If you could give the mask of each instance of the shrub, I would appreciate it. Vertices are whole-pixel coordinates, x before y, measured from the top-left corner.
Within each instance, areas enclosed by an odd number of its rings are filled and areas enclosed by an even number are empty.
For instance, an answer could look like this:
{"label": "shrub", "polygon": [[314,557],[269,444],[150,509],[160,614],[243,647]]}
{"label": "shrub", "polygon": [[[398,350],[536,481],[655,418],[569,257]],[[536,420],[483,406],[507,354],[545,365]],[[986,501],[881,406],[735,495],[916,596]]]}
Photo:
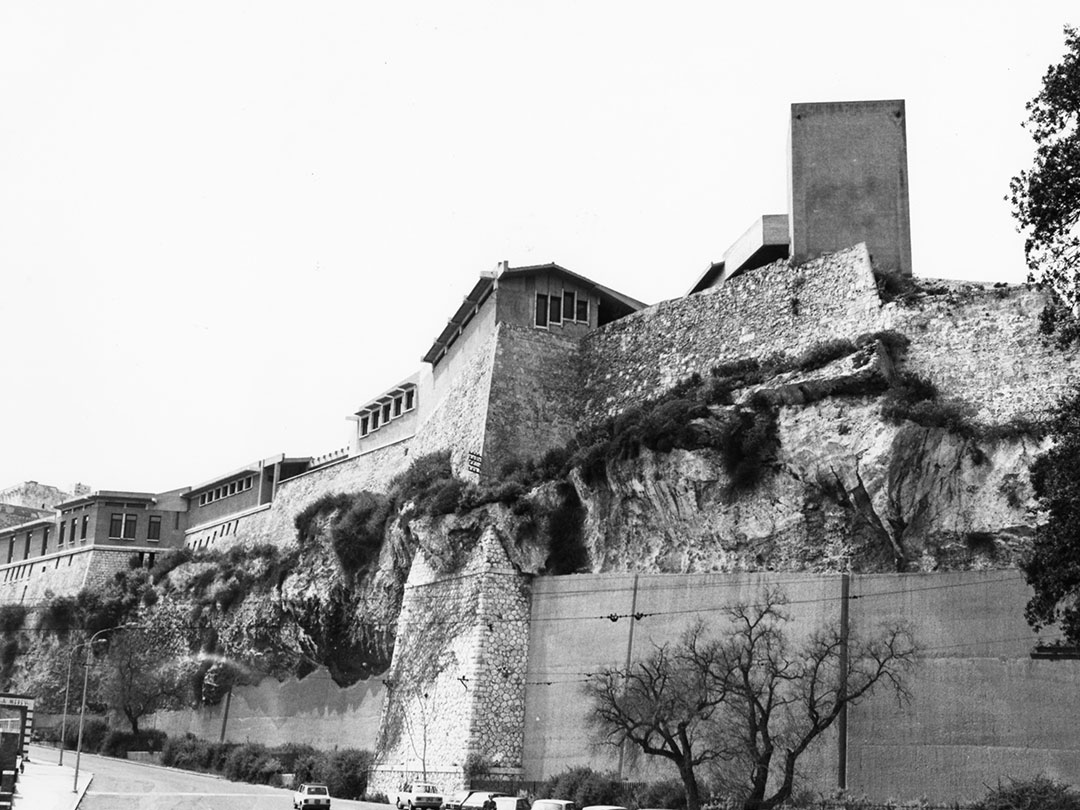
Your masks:
{"label": "shrub", "polygon": [[386,525],[392,509],[389,501],[385,496],[365,491],[350,496],[349,501],[331,523],[330,532],[331,544],[345,571],[356,572],[368,566],[377,559],[382,545]]}
{"label": "shrub", "polygon": [[856,350],[856,345],[848,339],[831,339],[814,345],[805,351],[795,362],[795,367],[800,370],[807,371],[818,369],[837,359],[850,355]]}
{"label": "shrub", "polygon": [[876,341],[882,343],[888,353],[895,358],[909,347],[910,339],[905,335],[895,330],[884,330],[872,333],[865,333],[857,337],[854,342],[857,348],[862,348]]}
{"label": "shrub", "polygon": [[[260,783],[265,781],[266,766],[272,757],[267,748],[263,744],[247,742],[234,748],[226,755],[222,771],[224,776],[230,780]],[[278,765],[280,773],[280,761],[275,759]]]}
{"label": "shrub", "polygon": [[399,506],[418,497],[428,490],[438,481],[451,478],[452,472],[449,451],[444,451],[416,457],[406,470],[392,478],[388,485],[388,491]]}
{"label": "shrub", "polygon": [[24,626],[27,613],[25,605],[15,604],[0,605],[0,632],[7,634],[15,633],[21,630]]}
{"label": "shrub", "polygon": [[540,789],[540,798],[554,797],[571,800],[579,807],[600,804],[625,805],[624,786],[615,774],[597,772],[587,767],[576,767],[548,779]]}
{"label": "shrub", "polygon": [[126,757],[130,751],[162,751],[167,739],[165,732],[158,730],[150,730],[142,731],[137,735],[131,732],[116,729],[108,731],[101,743],[100,753],[108,756],[119,757]]}
{"label": "shrub", "polygon": [[214,771],[216,747],[213,743],[201,739],[190,733],[186,733],[183,737],[172,737],[167,740],[162,749],[162,764],[182,769],[201,771]]}
{"label": "shrub", "polygon": [[457,510],[465,487],[465,482],[455,478],[449,478],[442,480],[429,491],[429,495],[425,499],[423,505],[424,511],[433,516],[440,516],[450,514]]}
{"label": "shrub", "polygon": [[313,541],[317,530],[315,523],[317,517],[329,515],[337,511],[348,508],[353,496],[343,493],[327,493],[306,506],[294,517],[294,523],[297,533],[297,539],[301,546]]}
{"label": "shrub", "polygon": [[671,779],[649,783],[636,790],[635,799],[638,806],[646,808],[668,808],[672,810],[686,807],[686,793],[684,783],[678,779]]}
{"label": "shrub", "polygon": [[190,561],[195,553],[188,547],[178,549],[171,550],[157,557],[150,571],[151,582],[156,585],[177,567]]}
{"label": "shrub", "polygon": [[[82,750],[88,752],[95,753],[99,751],[109,731],[108,723],[98,718],[90,718],[83,723],[82,742]],[[64,747],[73,750],[77,749],[78,741],[78,723],[73,723],[66,726],[64,738]]]}
{"label": "shrub", "polygon": [[990,791],[984,798],[972,805],[972,810],[1042,810],[1080,810],[1080,795],[1072,791],[1072,787],[1043,776],[1038,776],[1025,780],[1011,780],[1008,785],[999,785]]}
{"label": "shrub", "polygon": [[319,780],[325,782],[332,796],[348,799],[360,799],[366,791],[368,774],[374,758],[370,751],[355,749],[341,749],[333,751],[327,758]]}

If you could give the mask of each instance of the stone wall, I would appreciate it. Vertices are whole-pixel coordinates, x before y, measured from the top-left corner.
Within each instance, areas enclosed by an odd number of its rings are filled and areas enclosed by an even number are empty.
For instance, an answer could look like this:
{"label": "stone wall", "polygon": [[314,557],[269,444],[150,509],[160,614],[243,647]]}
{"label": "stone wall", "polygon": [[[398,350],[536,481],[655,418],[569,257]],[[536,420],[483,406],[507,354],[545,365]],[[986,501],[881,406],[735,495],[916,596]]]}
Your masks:
{"label": "stone wall", "polygon": [[585,378],[583,418],[587,421],[615,413],[630,404],[654,397],[695,372],[704,375],[719,362],[780,352],[795,355],[827,339],[856,336],[879,329],[881,304],[866,247],[859,245],[794,268],[782,261],[747,273],[701,293],[664,302],[614,322],[591,333],[582,343]]}
{"label": "stone wall", "polygon": [[471,345],[472,355],[455,358],[452,378],[439,385],[440,390],[444,392],[412,440],[410,452],[415,456],[446,450],[450,451],[453,470],[459,477],[468,478],[468,456],[470,452],[483,454],[485,423],[489,411],[488,402],[498,330],[479,334]]}
{"label": "stone wall", "polygon": [[[70,493],[62,490],[54,486],[42,484],[35,481],[28,481],[0,490],[0,504],[8,504],[38,509],[52,510],[58,504],[75,496]],[[77,494],[85,494],[87,488],[82,485],[76,485]]]}
{"label": "stone wall", "polygon": [[85,546],[71,551],[57,552],[22,563],[14,563],[0,568],[0,604],[20,603],[34,605],[46,599],[47,594],[72,596],[84,587],[102,588],[117,572],[129,570],[132,555],[148,549],[142,548],[112,550]]}
{"label": "stone wall", "polygon": [[894,328],[912,339],[904,368],[933,380],[944,397],[954,397],[973,406],[973,414],[984,422],[1003,422],[1012,418],[1039,416],[1080,380],[1080,357],[1075,349],[1061,350],[1051,339],[1039,333],[1039,315],[1050,300],[1049,293],[1023,285],[1005,288],[977,284],[939,283],[922,280],[923,287],[938,287],[945,291],[919,297],[910,303],[891,303],[882,310],[882,328]]}
{"label": "stone wall", "polygon": [[484,450],[488,473],[497,474],[500,465],[513,458],[525,459],[538,457],[552,447],[564,445],[573,433],[579,417],[582,375],[578,340],[535,328],[500,324],[493,363]]}

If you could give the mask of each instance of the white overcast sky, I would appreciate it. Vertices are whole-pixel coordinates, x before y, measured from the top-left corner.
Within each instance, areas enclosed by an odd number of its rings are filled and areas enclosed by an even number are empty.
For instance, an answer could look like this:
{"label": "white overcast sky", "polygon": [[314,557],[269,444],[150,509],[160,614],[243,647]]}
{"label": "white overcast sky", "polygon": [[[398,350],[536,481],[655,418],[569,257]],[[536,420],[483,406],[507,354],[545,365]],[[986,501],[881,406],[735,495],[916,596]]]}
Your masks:
{"label": "white overcast sky", "polygon": [[65,488],[78,480],[100,489],[160,490],[188,485],[271,454],[317,455],[347,444],[348,416],[365,400],[417,370],[420,357],[479,274],[505,258],[515,265],[553,261],[649,303],[680,295],[759,214],[786,212],[786,139],[791,102],[902,98],[907,102],[913,262],[916,276],[1023,281],[1022,246],[1003,198],[1011,176],[1031,164],[1032,142],[1019,124],[1046,68],[1064,54],[1063,24],[1080,22],[1073,2],[552,2],[205,2],[4,0],[0,10],[0,488],[31,479]]}

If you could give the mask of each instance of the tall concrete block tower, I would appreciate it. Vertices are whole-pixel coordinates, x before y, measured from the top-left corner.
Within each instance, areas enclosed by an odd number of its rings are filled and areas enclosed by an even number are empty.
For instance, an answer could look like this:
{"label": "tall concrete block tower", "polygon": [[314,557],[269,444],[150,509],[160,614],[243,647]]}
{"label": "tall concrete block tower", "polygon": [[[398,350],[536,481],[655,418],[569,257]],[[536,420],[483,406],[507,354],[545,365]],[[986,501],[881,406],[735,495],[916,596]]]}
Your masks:
{"label": "tall concrete block tower", "polygon": [[911,276],[909,194],[906,145],[905,104],[903,100],[809,103],[793,103],[791,112],[789,173],[791,256],[797,264],[865,241],[877,270],[905,276]]}

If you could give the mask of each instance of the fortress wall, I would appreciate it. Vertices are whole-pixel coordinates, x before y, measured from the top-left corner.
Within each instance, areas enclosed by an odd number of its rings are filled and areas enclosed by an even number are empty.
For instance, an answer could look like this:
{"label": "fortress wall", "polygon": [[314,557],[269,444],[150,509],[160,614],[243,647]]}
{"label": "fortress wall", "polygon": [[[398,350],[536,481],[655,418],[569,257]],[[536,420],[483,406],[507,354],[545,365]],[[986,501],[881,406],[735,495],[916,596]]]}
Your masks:
{"label": "fortress wall", "polygon": [[[1075,717],[1080,706],[1080,665],[1075,661],[1032,661],[1028,654],[1036,639],[1022,617],[1029,591],[1018,572],[998,570],[902,575],[867,575],[851,577],[850,623],[855,632],[870,633],[886,623],[902,618],[912,625],[922,653],[909,682],[912,700],[901,708],[886,689],[849,711],[848,786],[851,793],[875,800],[928,798],[933,803],[972,800],[1000,779],[1043,773],[1073,784],[1080,778],[1080,743],[1075,734]],[[796,635],[825,621],[838,621],[839,576],[779,574],[639,575],[637,602],[634,606],[633,574],[609,574],[538,578],[534,582],[526,700],[524,778],[541,779],[580,763],[604,770],[615,767],[617,759],[591,747],[583,702],[575,698],[585,674],[603,666],[623,666],[631,643],[629,621],[602,619],[607,613],[656,612],[633,625],[632,657],[645,656],[653,643],[671,642],[699,610],[711,628],[724,626],[720,607],[738,598],[754,599],[764,582],[782,582],[798,618],[792,628]],[[815,788],[826,792],[836,787],[839,748],[834,728],[812,747],[800,767],[815,778]],[[676,776],[669,765],[641,762],[657,775]]]}
{"label": "fortress wall", "polygon": [[[7,565],[0,569],[0,604],[25,604],[29,609],[45,599],[48,590],[58,595],[73,595],[81,589],[89,571],[127,570],[130,553],[122,553],[97,551],[91,554],[92,546],[77,549],[70,553],[58,553],[45,558],[37,558],[30,562]],[[15,573],[20,570],[23,575],[16,580]]]}
{"label": "fortress wall", "polygon": [[[411,442],[409,452],[412,457],[449,449],[454,474],[468,479],[468,452],[484,453],[485,422],[488,412],[488,402],[498,335],[498,328],[482,329],[480,324],[461,348],[454,347],[459,353],[447,356],[437,368],[434,390],[439,398]],[[452,364],[443,370],[443,364]]]}
{"label": "fortress wall", "polygon": [[500,325],[493,363],[484,450],[486,472],[495,474],[503,463],[514,458],[525,459],[538,457],[552,447],[564,445],[573,434],[578,419],[582,380],[578,340],[531,327],[522,327],[504,323]]}
{"label": "fortress wall", "polygon": [[218,538],[213,548],[225,549],[235,544],[291,543],[295,536],[294,520],[296,515],[311,502],[328,493],[353,492],[363,490],[384,491],[391,477],[405,468],[410,460],[408,442],[383,448],[308,472],[280,483],[270,509],[260,511],[239,519],[234,533]]}
{"label": "fortress wall", "polygon": [[825,256],[794,269],[785,261],[749,272],[705,292],[664,302],[595,330],[582,341],[586,404],[582,417],[587,420],[610,415],[631,404],[657,395],[694,372],[704,375],[719,362],[780,352],[795,356],[825,339],[856,336],[879,328],[880,302],[866,246],[858,245],[847,250]]}
{"label": "fortress wall", "polygon": [[[226,722],[226,742],[257,742],[272,746],[288,743],[306,743],[322,749],[337,746],[374,750],[380,716],[386,700],[385,688],[378,677],[344,688],[337,686],[325,669],[318,669],[301,680],[292,679],[282,682],[266,677],[258,686],[234,687]],[[145,727],[161,729],[171,736],[190,732],[201,738],[215,741],[220,739],[225,705],[224,701],[220,705],[193,710],[163,711],[154,714]]]}
{"label": "fortress wall", "polygon": [[1024,286],[1005,288],[953,284],[957,288],[947,294],[928,296],[911,305],[896,303],[885,306],[882,323],[907,335],[912,341],[904,368],[933,380],[943,397],[955,397],[974,406],[976,416],[984,422],[1001,423],[1012,418],[1038,416],[1080,380],[1080,359],[1075,348],[1064,352],[1039,331],[1039,315],[1050,299],[1049,293]]}

